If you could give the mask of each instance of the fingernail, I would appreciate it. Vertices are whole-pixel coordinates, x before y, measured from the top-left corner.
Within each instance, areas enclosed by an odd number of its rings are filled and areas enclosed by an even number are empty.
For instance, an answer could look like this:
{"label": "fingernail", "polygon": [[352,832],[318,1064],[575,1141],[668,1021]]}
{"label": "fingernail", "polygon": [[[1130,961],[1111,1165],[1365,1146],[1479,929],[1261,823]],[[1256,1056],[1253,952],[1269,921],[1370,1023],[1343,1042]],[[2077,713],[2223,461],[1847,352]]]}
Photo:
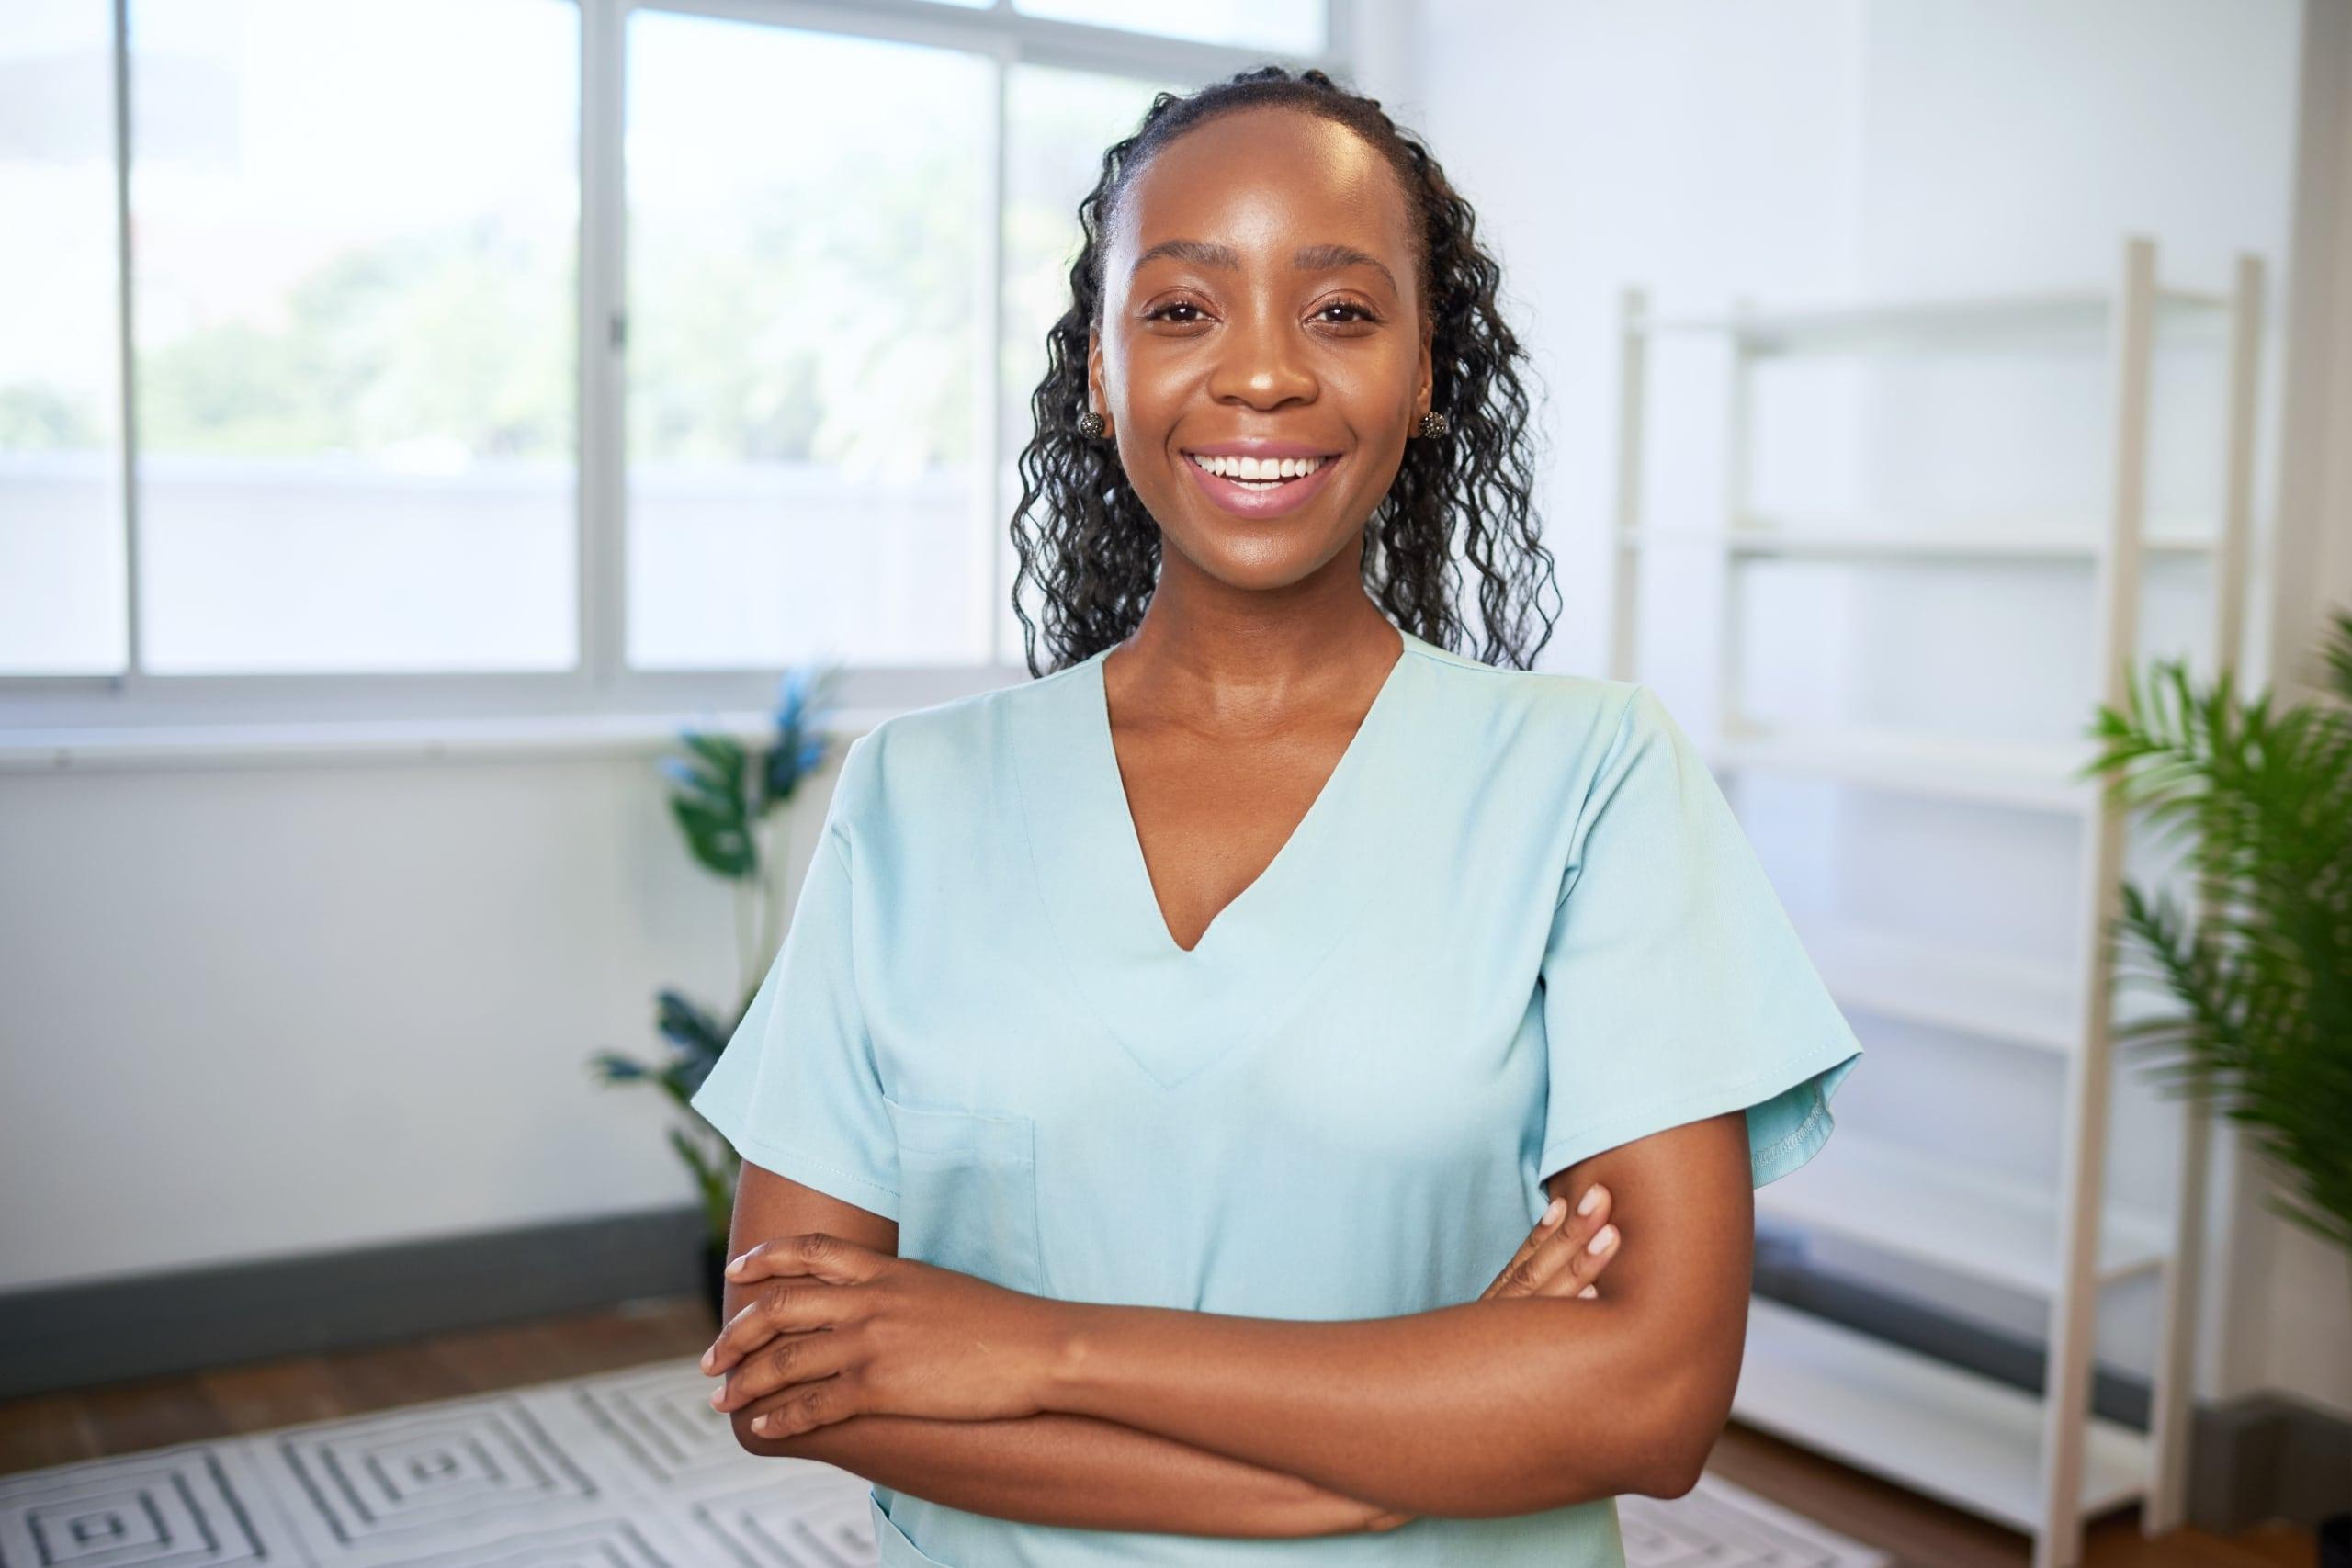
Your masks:
{"label": "fingernail", "polygon": [[753,1419],[752,1426],[756,1430],[764,1433],[770,1429],[772,1417],[766,1415],[763,1415]]}
{"label": "fingernail", "polygon": [[1601,1196],[1601,1188],[1597,1184],[1588,1188],[1578,1202],[1577,1210],[1578,1215],[1589,1215],[1600,1202]]}
{"label": "fingernail", "polygon": [[1544,1211],[1542,1223],[1547,1227],[1556,1224],[1566,1212],[1566,1200],[1562,1198],[1555,1198]]}
{"label": "fingernail", "polygon": [[748,1257],[739,1257],[729,1263],[724,1271],[729,1278],[741,1278]]}
{"label": "fingernail", "polygon": [[1618,1234],[1612,1224],[1602,1227],[1591,1239],[1588,1246],[1588,1251],[1596,1254],[1603,1252],[1615,1245]]}
{"label": "fingernail", "polygon": [[1579,1292],[1578,1295],[1583,1298],[1597,1299],[1598,1292],[1595,1286],[1588,1285]]}
{"label": "fingernail", "polygon": [[714,1392],[710,1399],[710,1403],[713,1408],[718,1408],[723,1404],[726,1394],[726,1390],[723,1386]]}
{"label": "fingernail", "polygon": [[707,1349],[700,1359],[699,1364],[702,1371],[707,1374],[712,1370],[714,1363],[715,1347],[711,1349]]}

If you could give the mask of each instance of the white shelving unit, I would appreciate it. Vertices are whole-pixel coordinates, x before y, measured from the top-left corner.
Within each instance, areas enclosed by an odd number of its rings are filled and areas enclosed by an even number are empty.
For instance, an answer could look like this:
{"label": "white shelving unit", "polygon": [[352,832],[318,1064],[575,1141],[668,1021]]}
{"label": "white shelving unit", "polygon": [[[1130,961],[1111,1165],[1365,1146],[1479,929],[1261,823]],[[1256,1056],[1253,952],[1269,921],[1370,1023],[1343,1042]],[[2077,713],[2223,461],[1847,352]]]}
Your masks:
{"label": "white shelving unit", "polygon": [[[1635,680],[1643,554],[1656,543],[1709,546],[1727,573],[1747,561],[2086,563],[2093,567],[2099,700],[2120,706],[2137,652],[2143,558],[2156,553],[2210,559],[2214,668],[2235,665],[2248,539],[2264,271],[2259,257],[2242,255],[2224,296],[2159,288],[2153,241],[2127,236],[2112,289],[1669,316],[1653,314],[1641,289],[1623,295],[1611,674]],[[1822,1160],[1758,1191],[1759,1213],[2049,1302],[2047,1376],[2040,1391],[2018,1389],[1770,1301],[1756,1300],[1736,1415],[1743,1421],[2034,1536],[2036,1568],[2075,1568],[2085,1519],[2137,1500],[2150,1535],[2180,1523],[2208,1124],[2184,1107],[2174,1212],[2159,1215],[2118,1205],[2103,1190],[2111,1069],[2112,983],[2104,932],[2118,913],[2127,820],[2093,781],[2075,777],[2096,752],[2091,743],[1961,743],[1882,728],[1759,727],[1723,702],[1708,761],[1719,774],[1803,773],[1901,795],[2070,816],[2083,825],[2076,888],[2081,964],[1993,957],[1859,925],[1801,920],[1808,950],[1840,1003],[1857,1011],[2054,1055],[2065,1070],[2061,1179],[2047,1187],[1962,1165],[1842,1127]],[[1802,518],[1752,513],[1741,491],[1750,440],[1749,370],[1768,356],[2021,349],[2103,350],[2109,381],[2104,515],[1996,516],[1927,529],[1894,518]],[[1640,518],[1647,348],[1660,333],[1713,333],[1728,340],[1732,480],[1722,526],[1701,530],[1646,527]],[[2218,327],[2228,374],[2222,498],[2211,518],[2149,517],[2144,497],[2154,337],[2176,325]],[[2096,1302],[2103,1285],[2154,1272],[2162,1278],[2162,1320],[2149,1432],[2093,1416],[2089,1408]],[[1731,694],[1737,594],[1726,592],[1722,692]]]}

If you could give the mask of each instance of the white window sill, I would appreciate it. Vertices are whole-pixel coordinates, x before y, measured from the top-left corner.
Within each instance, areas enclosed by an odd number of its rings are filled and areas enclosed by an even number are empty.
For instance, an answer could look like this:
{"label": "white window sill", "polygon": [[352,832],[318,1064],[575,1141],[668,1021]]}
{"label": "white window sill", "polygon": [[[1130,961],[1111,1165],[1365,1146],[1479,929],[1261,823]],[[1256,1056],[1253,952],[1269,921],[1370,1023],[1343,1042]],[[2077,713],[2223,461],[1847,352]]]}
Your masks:
{"label": "white window sill", "polygon": [[[699,713],[582,714],[335,721],[288,721],[11,730],[0,733],[0,773],[492,760],[605,759],[678,750],[681,731],[717,732],[756,743],[775,736],[774,716],[763,710]],[[835,708],[825,732],[846,739],[864,733],[898,710],[877,708]]]}

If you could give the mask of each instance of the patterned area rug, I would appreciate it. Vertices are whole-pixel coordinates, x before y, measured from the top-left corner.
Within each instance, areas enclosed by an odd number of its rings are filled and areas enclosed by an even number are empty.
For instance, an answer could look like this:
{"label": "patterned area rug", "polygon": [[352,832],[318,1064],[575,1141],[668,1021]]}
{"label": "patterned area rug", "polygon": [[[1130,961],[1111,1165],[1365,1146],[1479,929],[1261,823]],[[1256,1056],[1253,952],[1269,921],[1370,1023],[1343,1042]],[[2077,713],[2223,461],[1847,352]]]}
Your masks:
{"label": "patterned area rug", "polygon": [[[736,1447],[727,1419],[707,1405],[711,1384],[688,1359],[563,1382],[0,1476],[0,1568],[192,1568],[279,1563],[327,1568],[865,1568],[876,1562],[863,1478],[816,1461],[753,1458]],[[1688,1496],[1669,1502],[1629,1496],[1619,1506],[1629,1564],[1640,1568],[1883,1568],[1888,1560],[1711,1476]]]}

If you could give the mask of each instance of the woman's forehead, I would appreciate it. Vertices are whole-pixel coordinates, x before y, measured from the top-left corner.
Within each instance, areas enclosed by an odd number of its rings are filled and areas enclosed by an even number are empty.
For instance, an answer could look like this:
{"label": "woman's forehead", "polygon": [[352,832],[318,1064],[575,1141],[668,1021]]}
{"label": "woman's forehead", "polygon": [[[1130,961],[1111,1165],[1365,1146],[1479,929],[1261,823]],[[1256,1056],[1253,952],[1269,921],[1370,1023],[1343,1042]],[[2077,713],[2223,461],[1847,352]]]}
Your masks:
{"label": "woman's forehead", "polygon": [[[1234,111],[1188,131],[1156,153],[1128,186],[1111,249],[1126,269],[1148,251],[1169,248],[1170,242],[1200,242],[1238,251],[1244,265],[1272,261],[1289,265],[1292,252],[1303,244],[1363,250],[1395,269],[1409,265],[1409,228],[1396,176],[1385,159],[1351,129],[1329,120],[1295,111]],[[1184,260],[1204,260],[1199,254],[1168,251]]]}

